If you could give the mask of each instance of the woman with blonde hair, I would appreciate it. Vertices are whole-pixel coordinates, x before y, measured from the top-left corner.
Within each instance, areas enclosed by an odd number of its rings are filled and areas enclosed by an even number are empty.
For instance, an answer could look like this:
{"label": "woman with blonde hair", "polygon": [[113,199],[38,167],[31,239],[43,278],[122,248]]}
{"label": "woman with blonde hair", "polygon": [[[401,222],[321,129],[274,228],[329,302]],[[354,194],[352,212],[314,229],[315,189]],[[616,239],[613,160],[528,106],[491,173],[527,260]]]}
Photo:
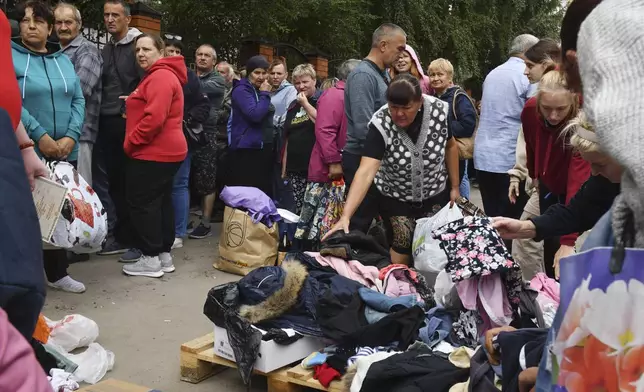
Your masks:
{"label": "woman with blonde hair", "polygon": [[[511,204],[525,204],[520,219],[525,220],[531,219],[540,215],[539,200],[539,193],[528,176],[528,170],[526,166],[526,144],[523,129],[520,129],[516,149],[516,164],[508,173],[510,180],[508,195]],[[526,51],[524,55],[526,66],[524,73],[532,84],[538,84],[543,75],[548,72],[556,69],[561,57],[561,50],[557,42],[551,39],[542,39]],[[530,280],[538,273],[543,271],[543,242],[530,239],[518,239],[512,242],[512,254],[515,260],[520,263],[524,280]]]}
{"label": "woman with blonde hair", "polygon": [[[553,204],[567,204],[589,177],[590,173],[590,165],[576,152],[570,146],[569,136],[563,131],[569,121],[577,115],[579,108],[579,96],[569,90],[564,75],[556,71],[549,71],[542,76],[536,96],[527,101],[521,116],[526,145],[527,168],[530,176],[538,187],[540,212],[544,213]],[[559,240],[552,238],[544,242],[544,264],[546,273],[551,277],[555,277],[554,265],[560,258],[573,254],[578,233],[561,236]]]}
{"label": "woman with blonde hair", "polygon": [[429,77],[425,75],[422,66],[414,49],[407,44],[405,50],[399,55],[398,59],[389,70],[389,73],[392,80],[399,74],[408,73],[414,76],[419,80],[423,94],[432,94],[433,92],[430,86],[430,82]]}
{"label": "woman with blonde hair", "polygon": [[282,163],[282,179],[288,178],[292,188],[296,207],[294,213],[299,214],[302,208],[307,185],[308,169],[312,151],[316,141],[315,130],[315,123],[317,115],[317,101],[321,93],[316,90],[316,72],[311,64],[299,64],[292,72],[293,83],[298,93],[296,99],[289,107],[286,114],[284,125],[284,147]]}

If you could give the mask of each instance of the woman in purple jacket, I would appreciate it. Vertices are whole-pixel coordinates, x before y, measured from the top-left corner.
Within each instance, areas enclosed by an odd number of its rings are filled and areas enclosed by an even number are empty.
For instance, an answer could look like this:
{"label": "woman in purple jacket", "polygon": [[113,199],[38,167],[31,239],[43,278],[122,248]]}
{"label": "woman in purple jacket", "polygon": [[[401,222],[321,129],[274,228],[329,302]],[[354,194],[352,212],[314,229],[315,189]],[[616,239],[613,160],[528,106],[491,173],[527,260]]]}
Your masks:
{"label": "woman in purple jacket", "polygon": [[312,151],[308,169],[308,183],[304,198],[304,202],[296,235],[296,239],[319,241],[319,219],[324,215],[326,207],[326,195],[333,180],[340,180],[343,176],[341,152],[346,141],[347,121],[344,110],[344,88],[347,77],[361,60],[351,59],[341,64],[338,70],[338,79],[340,79],[335,86],[324,91],[317,103],[317,115],[315,125],[315,135],[316,141]]}
{"label": "woman in purple jacket", "polygon": [[246,64],[247,76],[238,81],[233,81],[231,118],[229,132],[229,159],[228,164],[229,172],[226,185],[233,186],[248,186],[258,188],[268,195],[272,196],[273,143],[274,137],[273,116],[274,108],[271,104],[270,92],[272,88],[267,79],[269,63],[263,56],[258,55],[250,58]]}

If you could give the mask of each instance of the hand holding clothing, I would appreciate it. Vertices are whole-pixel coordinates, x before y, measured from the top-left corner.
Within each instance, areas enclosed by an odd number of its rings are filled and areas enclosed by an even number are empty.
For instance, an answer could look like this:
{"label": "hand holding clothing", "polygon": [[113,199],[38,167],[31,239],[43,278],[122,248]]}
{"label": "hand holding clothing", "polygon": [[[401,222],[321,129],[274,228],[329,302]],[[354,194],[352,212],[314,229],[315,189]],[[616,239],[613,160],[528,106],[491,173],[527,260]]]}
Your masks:
{"label": "hand holding clothing", "polygon": [[343,215],[340,219],[327,233],[322,239],[322,242],[326,240],[334,233],[342,230],[344,233],[348,234],[350,230],[349,231],[350,223],[350,218],[347,217]]}
{"label": "hand holding clothing", "polygon": [[459,188],[452,188],[450,191],[450,208],[453,207],[455,202],[461,197]]}
{"label": "hand holding clothing", "polygon": [[524,221],[503,217],[493,218],[492,227],[498,231],[502,238],[507,239],[530,239],[536,237],[536,229],[534,223],[529,220]]}

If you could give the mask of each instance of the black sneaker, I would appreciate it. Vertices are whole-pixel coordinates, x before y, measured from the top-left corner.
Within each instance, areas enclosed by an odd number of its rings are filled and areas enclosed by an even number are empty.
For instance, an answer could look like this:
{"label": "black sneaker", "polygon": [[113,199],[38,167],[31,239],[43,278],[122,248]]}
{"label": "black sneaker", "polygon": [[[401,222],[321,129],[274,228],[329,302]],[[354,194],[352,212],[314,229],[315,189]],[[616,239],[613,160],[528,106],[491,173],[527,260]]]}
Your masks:
{"label": "black sneaker", "polygon": [[100,252],[97,252],[97,255],[104,256],[120,254],[125,253],[128,249],[117,242],[113,237],[108,238]]}
{"label": "black sneaker", "polygon": [[142,255],[141,251],[137,249],[133,248],[127,251],[119,260],[119,262],[126,263],[133,263],[139,261],[140,258],[141,260]]}
{"label": "black sneaker", "polygon": [[191,233],[188,238],[197,239],[202,239],[210,236],[211,234],[211,229],[210,227],[206,227],[203,223],[200,223]]}

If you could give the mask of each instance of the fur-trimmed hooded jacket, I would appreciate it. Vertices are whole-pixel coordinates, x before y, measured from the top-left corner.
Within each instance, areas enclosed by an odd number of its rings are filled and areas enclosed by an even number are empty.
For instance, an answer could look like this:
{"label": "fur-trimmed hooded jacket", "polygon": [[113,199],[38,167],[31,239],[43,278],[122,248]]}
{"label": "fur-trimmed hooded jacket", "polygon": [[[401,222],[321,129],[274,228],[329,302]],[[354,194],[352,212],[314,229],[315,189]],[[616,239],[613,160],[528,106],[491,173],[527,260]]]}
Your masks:
{"label": "fur-trimmed hooded jacket", "polygon": [[318,300],[329,288],[336,293],[350,295],[357,292],[359,288],[364,286],[357,282],[339,275],[331,268],[321,266],[311,257],[305,254],[290,253],[280,267],[262,267],[252,271],[238,282],[240,308],[238,313],[252,324],[266,328],[291,328],[304,335],[317,336],[324,336],[317,321],[317,314],[316,307]]}

